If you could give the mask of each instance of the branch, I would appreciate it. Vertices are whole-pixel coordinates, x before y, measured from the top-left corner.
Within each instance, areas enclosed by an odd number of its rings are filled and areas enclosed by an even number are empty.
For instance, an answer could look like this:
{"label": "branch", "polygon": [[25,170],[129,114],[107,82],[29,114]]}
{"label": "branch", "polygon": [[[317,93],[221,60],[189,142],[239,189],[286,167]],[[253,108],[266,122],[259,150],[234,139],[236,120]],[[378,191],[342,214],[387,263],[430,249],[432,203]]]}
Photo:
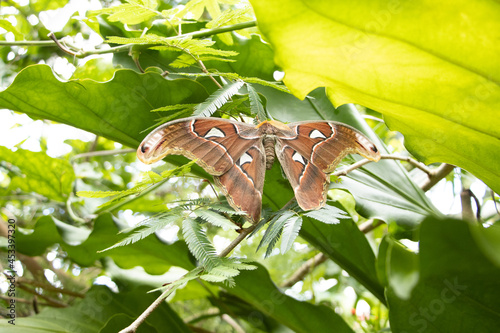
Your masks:
{"label": "branch", "polygon": [[329,258],[321,252],[309,259],[286,280],[281,284],[281,288],[287,288],[291,287],[300,281],[304,279],[307,274],[315,267],[324,262]]}
{"label": "branch", "polygon": [[[312,271],[315,267],[324,262],[329,258],[323,253],[321,252],[315,256],[307,261],[298,269],[286,280],[281,284],[281,288],[288,288],[293,286],[298,282],[303,280],[308,273]],[[369,220],[359,226],[359,230],[365,234],[373,230],[384,223],[382,220]]]}
{"label": "branch", "polygon": [[[406,161],[427,174],[428,178],[425,182],[418,186],[425,192],[434,186],[438,182],[451,172],[454,168],[454,166],[449,164],[443,163],[436,169],[432,169],[428,167],[424,164],[412,158],[404,156],[392,155],[387,155],[383,154],[380,159],[398,160],[402,161]],[[345,176],[352,171],[372,162],[367,159],[363,159],[341,170],[334,172],[332,175],[337,177],[341,176]]]}
{"label": "branch", "polygon": [[[93,55],[113,53],[128,52],[132,45],[139,45],[137,44],[130,44],[113,47],[107,49],[91,50],[87,51],[81,50],[70,50],[59,42],[52,33],[48,35],[53,41],[14,41],[10,42],[6,41],[0,41],[0,46],[57,46],[66,53],[78,58],[84,58],[88,56]],[[227,26],[211,29],[178,35],[166,39],[176,39],[188,37],[195,38],[203,38],[227,32],[235,31],[257,26],[257,21],[250,21]],[[147,48],[159,45],[160,44],[149,44],[145,45],[140,45],[141,48]]]}
{"label": "branch", "polygon": [[425,192],[427,191],[435,185],[442,179],[446,177],[455,167],[455,166],[446,163],[442,163],[437,169],[432,170],[432,172],[429,176],[429,177],[424,183],[420,184],[419,185],[421,189]]}
{"label": "branch", "polygon": [[35,280],[31,280],[23,277],[18,277],[16,281],[17,283],[22,284],[32,285],[33,286],[43,288],[44,290],[63,294],[75,297],[83,298],[86,296],[83,294],[78,292],[72,291],[66,289],[58,288],[54,286],[47,283],[40,282]]}

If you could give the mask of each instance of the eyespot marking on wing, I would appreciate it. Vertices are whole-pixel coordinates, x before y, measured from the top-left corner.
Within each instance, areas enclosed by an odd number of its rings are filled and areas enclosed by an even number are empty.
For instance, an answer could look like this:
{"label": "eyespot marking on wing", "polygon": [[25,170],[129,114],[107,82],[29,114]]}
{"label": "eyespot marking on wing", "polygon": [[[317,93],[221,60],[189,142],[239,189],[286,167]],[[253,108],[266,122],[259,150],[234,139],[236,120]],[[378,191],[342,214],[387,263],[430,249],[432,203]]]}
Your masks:
{"label": "eyespot marking on wing", "polygon": [[240,166],[242,166],[246,163],[251,163],[253,161],[253,157],[249,154],[245,152],[240,158],[238,162],[239,167]]}
{"label": "eyespot marking on wing", "polygon": [[216,127],[214,127],[208,131],[205,135],[204,138],[215,137],[220,137],[222,138],[226,136],[224,132],[218,128]]}
{"label": "eyespot marking on wing", "polygon": [[292,156],[292,160],[300,163],[304,165],[306,165],[306,161],[304,160],[303,156],[298,153],[299,152],[294,152],[294,154]]}
{"label": "eyespot marking on wing", "polygon": [[323,133],[316,129],[314,129],[314,130],[310,132],[309,137],[313,139],[319,138],[324,139],[326,139],[326,137]]}

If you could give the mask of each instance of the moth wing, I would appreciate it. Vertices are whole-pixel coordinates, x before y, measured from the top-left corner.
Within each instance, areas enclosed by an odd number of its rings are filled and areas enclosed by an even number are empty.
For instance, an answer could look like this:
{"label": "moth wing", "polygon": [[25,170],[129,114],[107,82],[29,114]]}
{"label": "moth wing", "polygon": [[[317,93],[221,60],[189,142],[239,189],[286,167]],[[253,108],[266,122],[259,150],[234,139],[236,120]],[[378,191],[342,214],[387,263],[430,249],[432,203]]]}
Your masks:
{"label": "moth wing", "polygon": [[214,179],[225,195],[231,206],[237,210],[240,210],[246,213],[254,223],[258,222],[260,218],[263,188],[265,175],[265,157],[263,144],[261,140],[256,142],[241,156],[227,172],[220,176],[213,177]]}
{"label": "moth wing", "polygon": [[254,126],[239,122],[223,119],[192,117],[172,121],[162,125],[151,132],[142,142],[138,148],[137,153],[138,159],[147,164],[151,164],[171,154],[182,155],[191,159],[197,159],[197,163],[212,175],[221,175],[227,172],[233,165],[252,145],[261,140],[258,130]]}
{"label": "moth wing", "polygon": [[316,122],[298,122],[287,125],[295,135],[287,131],[282,132],[287,135],[277,136],[276,152],[284,171],[294,190],[297,201],[300,207],[305,210],[318,209],[324,206],[330,180],[328,175],[334,171],[339,162],[348,154],[357,153],[373,161],[380,160],[380,154],[374,144],[364,135],[352,127],[335,122],[318,121]]}

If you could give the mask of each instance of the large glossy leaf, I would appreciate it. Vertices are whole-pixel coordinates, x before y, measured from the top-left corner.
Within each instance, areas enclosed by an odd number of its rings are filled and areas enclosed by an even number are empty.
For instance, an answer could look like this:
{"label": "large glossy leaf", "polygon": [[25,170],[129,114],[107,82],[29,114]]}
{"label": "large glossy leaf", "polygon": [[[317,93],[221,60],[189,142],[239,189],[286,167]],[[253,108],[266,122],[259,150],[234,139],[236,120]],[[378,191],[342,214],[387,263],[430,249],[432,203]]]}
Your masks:
{"label": "large glossy leaf", "polygon": [[497,1],[490,0],[479,3],[467,1],[415,2],[395,2],[365,0],[354,2],[319,0],[311,1],[289,0],[272,1],[252,0],[260,29],[274,48],[276,62],[286,73],[284,81],[297,97],[303,98],[316,87],[328,87],[330,97],[336,106],[352,101],[383,113],[390,128],[405,134],[405,145],[424,162],[447,162],[461,167],[475,174],[496,191],[500,191],[499,154],[494,153],[500,150],[500,122],[497,114],[500,107],[500,68],[497,61],[500,55],[500,20],[500,6]]}
{"label": "large glossy leaf", "polygon": [[75,176],[73,169],[68,161],[49,157],[45,152],[34,152],[18,148],[15,152],[5,147],[0,146],[0,160],[7,162],[19,168],[19,170],[11,173],[11,180],[8,188],[13,190],[20,189],[26,192],[36,192],[50,199],[58,201],[65,201],[72,190],[72,186]]}
{"label": "large glossy leaf", "polygon": [[[483,250],[483,245],[479,245],[474,237],[476,230],[481,227],[477,225],[472,225],[465,221],[451,220],[438,220],[434,218],[428,218],[421,224],[420,239],[420,280],[408,300],[400,299],[391,287],[387,292],[390,314],[391,328],[396,332],[465,332],[500,332],[500,290],[498,286],[498,278],[500,274],[500,268]],[[488,228],[481,231],[489,235]],[[488,242],[485,237],[481,242]]]}
{"label": "large glossy leaf", "polygon": [[330,308],[323,305],[314,305],[310,303],[296,300],[282,293],[274,284],[270,278],[269,273],[261,265],[257,270],[251,271],[242,271],[240,275],[235,278],[236,286],[227,291],[251,304],[259,311],[250,312],[245,319],[252,323],[262,320],[260,312],[261,312],[273,318],[292,329],[295,332],[353,332],[351,328],[345,323],[343,319]]}
{"label": "large glossy leaf", "polygon": [[0,93],[0,107],[22,112],[35,119],[47,119],[74,126],[119,142],[131,147],[137,147],[141,139],[148,134],[144,131],[155,123],[162,114],[150,110],[166,105],[201,102],[208,96],[204,88],[197,82],[185,79],[173,80],[166,80],[160,75],[155,73],[139,74],[131,70],[118,70],[111,81],[100,83],[87,79],[62,82],[55,77],[48,65],[33,65],[20,72],[9,88]]}
{"label": "large glossy leaf", "polygon": [[[0,331],[7,332],[39,333],[43,332],[66,333],[80,332],[84,333],[107,332],[117,332],[126,327],[158,297],[158,293],[148,293],[148,288],[138,288],[131,292],[114,293],[105,286],[93,286],[87,293],[83,300],[76,301],[74,305],[66,308],[47,308],[39,314],[24,318],[16,318],[15,325],[8,324],[6,320],[0,321]],[[191,332],[178,315],[164,302],[146,319],[137,332],[163,332],[165,327],[168,327],[168,332]]]}
{"label": "large glossy leaf", "polygon": [[91,232],[87,229],[74,227],[49,216],[41,217],[35,225],[33,232],[26,234],[20,232],[16,233],[16,251],[31,256],[42,255],[52,244],[59,244],[71,260],[82,266],[92,266],[99,258],[110,257],[119,267],[126,269],[141,265],[148,274],[163,274],[172,266],[178,266],[187,269],[194,268],[186,243],[179,241],[169,245],[162,242],[154,235],[150,235],[143,240],[130,245],[116,248],[103,252],[99,252],[113,245],[123,239],[125,235],[118,235],[119,229],[111,214],[103,214],[95,220],[94,228]]}

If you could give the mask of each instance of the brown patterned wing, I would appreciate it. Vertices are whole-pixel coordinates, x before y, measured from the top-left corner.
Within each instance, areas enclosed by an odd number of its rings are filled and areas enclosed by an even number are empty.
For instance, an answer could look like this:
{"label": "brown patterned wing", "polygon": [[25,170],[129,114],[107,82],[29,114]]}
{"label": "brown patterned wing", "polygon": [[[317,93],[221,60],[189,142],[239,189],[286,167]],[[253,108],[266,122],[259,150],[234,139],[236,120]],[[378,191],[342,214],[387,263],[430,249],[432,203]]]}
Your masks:
{"label": "brown patterned wing", "polygon": [[229,120],[214,118],[202,118],[192,117],[169,122],[157,128],[144,139],[138,148],[137,153],[138,159],[147,164],[155,162],[171,154],[182,155],[192,159],[197,159],[197,163],[211,175],[220,176],[230,170],[236,161],[252,146],[261,140],[258,130],[254,126]]}
{"label": "brown patterned wing", "polygon": [[257,141],[254,145],[249,148],[234,164],[224,175],[214,177],[215,182],[221,189],[230,204],[234,209],[244,211],[255,224],[260,220],[262,196],[265,174],[265,158],[264,149],[262,141]]}
{"label": "brown patterned wing", "polygon": [[304,210],[310,210],[322,208],[326,201],[326,195],[330,180],[328,176],[316,166],[310,162],[284,141],[278,140],[276,144],[276,153],[282,167],[294,191],[296,199],[300,207]]}
{"label": "brown patterned wing", "polygon": [[376,161],[380,160],[380,153],[374,144],[364,134],[351,127],[337,122],[316,121],[318,122],[298,122],[287,125],[296,133],[296,137],[292,138],[286,137],[279,138],[327,174],[333,172],[338,164],[346,155],[356,153],[361,155],[369,160]]}
{"label": "brown patterned wing", "polygon": [[317,121],[319,122],[295,122],[287,125],[294,134],[287,130],[276,127],[276,152],[284,171],[294,190],[297,201],[300,207],[305,210],[318,209],[325,205],[328,186],[330,181],[329,174],[333,172],[340,161],[348,154],[357,153],[371,160],[376,161],[380,160],[380,154],[374,144],[360,132],[351,127],[335,122]]}

